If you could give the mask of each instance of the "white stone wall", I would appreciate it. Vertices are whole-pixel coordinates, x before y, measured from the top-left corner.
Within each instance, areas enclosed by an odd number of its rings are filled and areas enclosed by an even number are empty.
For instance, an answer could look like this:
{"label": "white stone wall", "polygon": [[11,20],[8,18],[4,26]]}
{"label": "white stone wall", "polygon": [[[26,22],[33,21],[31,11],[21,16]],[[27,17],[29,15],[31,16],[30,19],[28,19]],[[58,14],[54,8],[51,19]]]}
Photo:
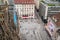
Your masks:
{"label": "white stone wall", "polygon": [[35,2],[36,8],[39,9],[40,3],[42,0],[34,0]]}
{"label": "white stone wall", "polygon": [[30,18],[33,14],[34,16],[35,5],[33,4],[17,4],[15,5],[16,11],[17,11],[19,16],[22,17],[22,15],[28,15]]}

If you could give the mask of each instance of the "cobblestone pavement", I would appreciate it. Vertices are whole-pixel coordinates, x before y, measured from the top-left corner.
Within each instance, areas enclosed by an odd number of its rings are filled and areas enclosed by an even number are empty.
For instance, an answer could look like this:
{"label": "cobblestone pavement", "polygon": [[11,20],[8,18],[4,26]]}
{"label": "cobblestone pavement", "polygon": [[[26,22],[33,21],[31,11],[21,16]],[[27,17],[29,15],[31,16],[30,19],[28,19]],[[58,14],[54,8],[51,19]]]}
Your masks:
{"label": "cobblestone pavement", "polygon": [[37,18],[31,19],[26,19],[20,20],[20,26],[21,24],[20,28],[21,40],[51,40],[47,34],[44,27],[44,23],[42,21],[40,17],[39,18],[37,14],[36,17]]}
{"label": "cobblestone pavement", "polygon": [[50,40],[44,28],[44,26],[42,22],[39,21],[41,20],[35,19],[23,19],[25,20],[21,20],[20,24],[21,22],[20,26],[21,24],[20,31],[20,32],[22,40]]}

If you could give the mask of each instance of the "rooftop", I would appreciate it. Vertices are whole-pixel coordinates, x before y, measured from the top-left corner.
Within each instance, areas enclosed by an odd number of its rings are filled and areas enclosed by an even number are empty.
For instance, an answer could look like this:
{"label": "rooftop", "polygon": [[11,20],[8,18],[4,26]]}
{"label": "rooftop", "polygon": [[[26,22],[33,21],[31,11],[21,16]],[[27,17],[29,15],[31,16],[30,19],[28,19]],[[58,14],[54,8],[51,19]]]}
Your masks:
{"label": "rooftop", "polygon": [[14,3],[17,4],[34,4],[34,0],[14,0]]}
{"label": "rooftop", "polygon": [[0,0],[0,5],[3,5],[3,0]]}
{"label": "rooftop", "polygon": [[59,28],[60,26],[60,13],[56,14],[52,16],[57,20],[55,23]]}

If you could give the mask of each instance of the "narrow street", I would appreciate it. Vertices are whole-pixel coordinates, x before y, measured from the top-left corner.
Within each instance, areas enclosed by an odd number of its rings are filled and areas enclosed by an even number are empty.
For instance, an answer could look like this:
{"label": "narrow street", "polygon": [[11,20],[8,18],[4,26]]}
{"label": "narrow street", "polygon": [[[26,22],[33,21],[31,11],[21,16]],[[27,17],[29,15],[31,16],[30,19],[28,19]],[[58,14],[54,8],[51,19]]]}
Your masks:
{"label": "narrow street", "polygon": [[40,12],[35,12],[38,19],[38,21],[41,27],[40,29],[40,33],[42,38],[42,40],[51,40],[51,39],[45,29],[44,23],[42,22],[41,18],[38,13]]}

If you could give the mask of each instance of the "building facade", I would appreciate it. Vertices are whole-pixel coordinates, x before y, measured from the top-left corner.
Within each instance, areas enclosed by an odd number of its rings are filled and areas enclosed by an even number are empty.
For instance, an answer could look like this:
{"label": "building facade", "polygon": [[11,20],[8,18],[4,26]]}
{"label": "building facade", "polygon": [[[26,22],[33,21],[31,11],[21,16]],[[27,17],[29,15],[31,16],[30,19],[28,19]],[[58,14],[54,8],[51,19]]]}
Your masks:
{"label": "building facade", "polygon": [[21,18],[34,18],[35,15],[34,10],[35,12],[35,7],[34,0],[16,0],[14,1],[15,5],[15,8],[18,13],[17,15]]}

